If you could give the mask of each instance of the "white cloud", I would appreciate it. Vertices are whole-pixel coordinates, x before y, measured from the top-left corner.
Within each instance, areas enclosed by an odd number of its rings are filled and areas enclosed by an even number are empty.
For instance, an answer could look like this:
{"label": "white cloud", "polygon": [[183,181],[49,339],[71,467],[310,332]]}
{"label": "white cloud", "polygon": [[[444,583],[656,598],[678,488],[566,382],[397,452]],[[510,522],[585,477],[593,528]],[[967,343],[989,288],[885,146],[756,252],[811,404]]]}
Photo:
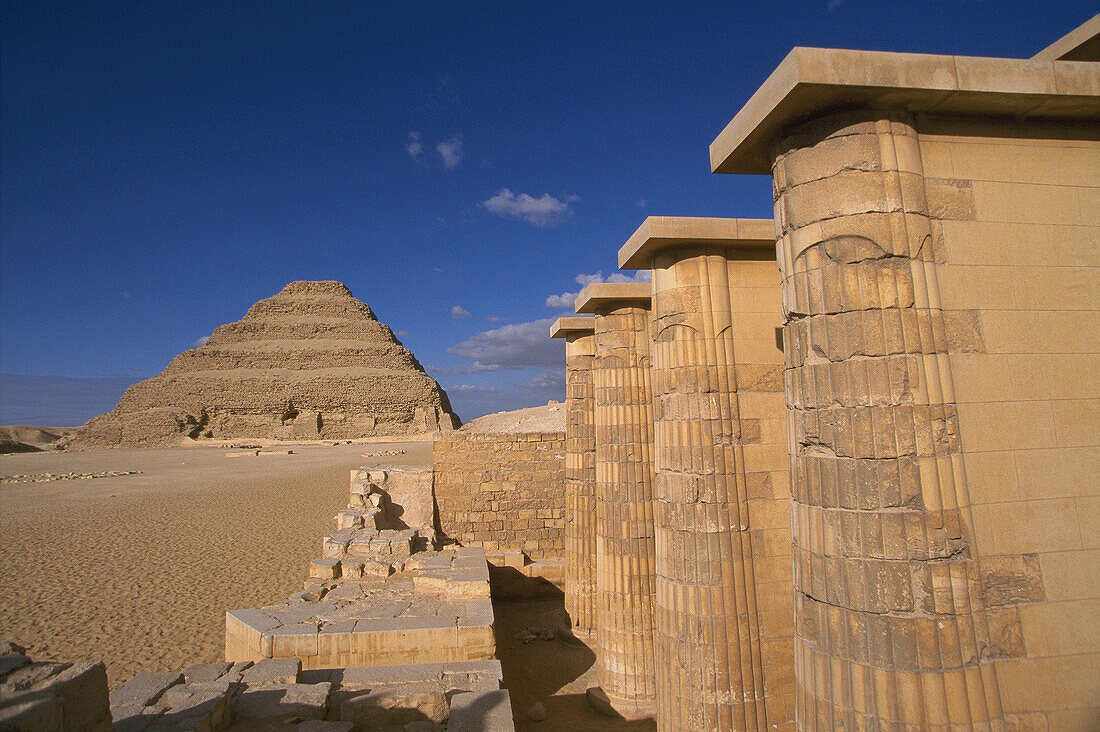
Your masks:
{"label": "white cloud", "polygon": [[409,336],[409,332],[406,330],[402,329],[395,332],[394,335],[398,337],[405,337]]}
{"label": "white cloud", "polygon": [[477,386],[469,384],[463,384],[452,388],[452,391],[458,392],[470,396],[477,396],[498,395],[502,391],[496,387]]}
{"label": "white cloud", "polygon": [[584,274],[580,274],[575,277],[575,281],[582,286],[599,283],[630,283],[647,282],[651,281],[651,271],[647,270],[639,270],[634,273],[629,275],[618,273],[614,273],[606,277],[603,276],[602,271],[590,275]]}
{"label": "white cloud", "polygon": [[545,303],[546,307],[551,308],[573,308],[576,298],[579,293],[573,292],[566,292],[559,295],[552,295],[546,298]]}
{"label": "white cloud", "polygon": [[466,374],[489,372],[494,372],[499,370],[501,366],[494,364],[487,365],[476,362],[466,366],[456,366],[454,369],[455,373]]}
{"label": "white cloud", "polygon": [[489,315],[485,317],[486,321],[495,323],[502,322],[503,318],[499,316],[495,315]]}
{"label": "white cloud", "polygon": [[463,139],[460,134],[455,134],[451,139],[437,143],[436,149],[442,160],[444,167],[448,169],[453,169],[459,164],[464,156]]}
{"label": "white cloud", "polygon": [[207,336],[203,336],[197,339],[190,344],[190,347],[195,348],[200,347],[206,344],[210,337],[208,334]]}
{"label": "white cloud", "polygon": [[450,310],[450,317],[453,319],[459,319],[469,317],[470,313],[459,305],[454,305]]}
{"label": "white cloud", "polygon": [[563,391],[566,384],[566,374],[564,368],[560,369],[546,370],[533,377],[526,382],[524,386],[530,389],[559,389]]}
{"label": "white cloud", "polygon": [[559,222],[571,213],[570,204],[580,198],[576,196],[569,196],[559,199],[546,193],[538,199],[526,193],[516,194],[505,188],[481,204],[488,210],[499,215],[520,218],[532,224],[540,226]]}
{"label": "white cloud", "polygon": [[420,134],[415,131],[409,131],[405,148],[412,159],[420,162],[424,156],[424,148],[422,143]]}
{"label": "white cloud", "polygon": [[469,359],[474,365],[465,368],[484,371],[498,368],[517,369],[532,367],[555,368],[564,364],[564,343],[559,339],[551,339],[548,334],[552,319],[541,319],[535,321],[508,325],[481,333],[448,349],[447,353]]}

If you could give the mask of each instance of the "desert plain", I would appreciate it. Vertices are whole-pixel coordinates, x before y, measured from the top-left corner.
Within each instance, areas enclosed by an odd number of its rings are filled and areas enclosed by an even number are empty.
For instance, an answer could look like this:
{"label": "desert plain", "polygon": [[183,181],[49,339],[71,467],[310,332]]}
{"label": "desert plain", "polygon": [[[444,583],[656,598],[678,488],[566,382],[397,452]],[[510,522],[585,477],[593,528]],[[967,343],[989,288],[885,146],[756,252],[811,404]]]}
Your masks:
{"label": "desert plain", "polygon": [[[45,452],[0,455],[0,637],[25,646],[37,660],[104,660],[114,689],[139,672],[180,669],[191,663],[222,659],[226,609],[258,607],[282,601],[301,588],[310,560],[320,556],[322,535],[332,528],[332,516],[347,503],[349,470],[362,466],[430,466],[432,442],[424,441],[278,445],[294,454],[227,456],[239,449],[209,446]],[[101,478],[13,482],[12,476],[133,472]]]}

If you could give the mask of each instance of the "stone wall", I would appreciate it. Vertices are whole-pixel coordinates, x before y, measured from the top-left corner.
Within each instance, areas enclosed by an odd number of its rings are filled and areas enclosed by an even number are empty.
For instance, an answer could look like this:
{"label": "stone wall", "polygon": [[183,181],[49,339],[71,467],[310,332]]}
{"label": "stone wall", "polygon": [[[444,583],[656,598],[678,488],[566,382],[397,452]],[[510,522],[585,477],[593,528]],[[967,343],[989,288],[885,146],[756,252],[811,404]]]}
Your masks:
{"label": "stone wall", "polygon": [[1100,141],[1066,124],[917,121],[928,202],[936,221],[933,227],[940,295],[946,323],[960,439],[973,515],[973,539],[982,563],[981,594],[997,638],[993,647],[1006,722],[1060,729],[1095,728],[1097,695],[1100,637],[1084,630],[1100,623],[1097,581],[1100,552],[1100,485],[1097,481],[1096,432],[1100,391],[1100,248]]}
{"label": "stone wall", "polygon": [[480,546],[490,554],[506,551],[522,551],[534,560],[563,556],[565,536],[565,499],[564,432],[514,434],[453,432],[435,443],[433,462],[438,517],[442,534],[467,546]]}

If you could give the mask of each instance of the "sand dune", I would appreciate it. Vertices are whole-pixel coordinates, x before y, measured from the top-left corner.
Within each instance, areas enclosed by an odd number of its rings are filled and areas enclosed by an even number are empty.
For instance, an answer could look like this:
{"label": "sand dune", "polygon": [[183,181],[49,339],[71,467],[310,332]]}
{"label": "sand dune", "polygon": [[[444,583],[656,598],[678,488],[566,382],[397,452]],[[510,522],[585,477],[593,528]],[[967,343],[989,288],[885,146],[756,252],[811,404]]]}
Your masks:
{"label": "sand dune", "polygon": [[[35,659],[105,660],[113,689],[138,672],[179,669],[195,661],[216,661],[222,656],[225,609],[261,606],[283,600],[302,586],[309,560],[320,555],[321,537],[347,499],[348,470],[362,465],[430,465],[431,442],[296,446],[294,455],[227,459],[223,448],[118,449],[9,455],[0,458],[0,480],[12,474],[79,473],[136,470],[142,474],[91,480],[0,484],[0,598],[0,637],[25,645]],[[403,449],[406,454],[372,458],[361,457],[365,451]]]}
{"label": "sand dune", "polygon": [[[37,449],[45,449],[63,437],[75,433],[76,428],[57,428],[41,426],[17,425],[0,426],[0,443],[10,444],[13,449],[7,450],[0,450],[0,452],[33,452]],[[19,445],[26,446],[24,450]]]}

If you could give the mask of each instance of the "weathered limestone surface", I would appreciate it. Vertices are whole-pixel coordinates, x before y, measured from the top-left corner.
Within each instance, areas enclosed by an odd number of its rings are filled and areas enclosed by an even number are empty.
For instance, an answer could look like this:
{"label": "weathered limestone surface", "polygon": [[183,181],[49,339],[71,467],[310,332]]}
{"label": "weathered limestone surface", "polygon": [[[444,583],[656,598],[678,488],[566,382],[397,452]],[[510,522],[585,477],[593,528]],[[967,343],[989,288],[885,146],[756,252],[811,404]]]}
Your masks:
{"label": "weathered limestone surface", "polygon": [[445,393],[387,327],[340,282],[291,282],[279,294],[254,304],[242,320],[218,327],[204,345],[179,354],[160,375],[131,386],[113,411],[92,420],[81,429],[71,444],[76,447],[172,445],[186,438],[259,438],[292,439],[352,438],[380,435],[395,435],[451,429],[458,425]]}
{"label": "weathered limestone surface", "polygon": [[651,382],[649,284],[601,284],[587,286],[577,299],[577,312],[595,312],[595,346],[594,369],[596,468],[596,567],[598,647],[597,666],[599,683],[615,710],[629,719],[654,715],[657,698],[654,671],[655,546],[653,516],[653,432]]}
{"label": "weathered limestone surface", "polygon": [[776,345],[775,330],[781,325],[779,275],[774,260],[774,238],[772,221],[650,217],[620,252],[620,265],[653,268],[653,373],[657,574],[656,656],[659,728],[664,729],[783,729],[793,723],[791,592],[789,551],[772,557],[766,531],[789,535],[785,470],[773,470],[785,460],[785,412],[782,400],[782,352]]}
{"label": "weathered limestone surface", "polygon": [[[376,470],[361,469],[350,471],[350,497],[348,510],[338,517],[338,529],[361,528],[367,525],[367,514],[373,523],[372,528],[406,531],[415,531],[418,537],[426,541],[425,547],[434,543],[436,537],[433,471],[429,469],[396,469]],[[365,517],[360,522],[356,517]]]}
{"label": "weathered limestone surface", "polygon": [[494,654],[493,617],[486,560],[481,550],[460,548],[416,553],[401,560],[362,560],[353,555],[322,561],[329,571],[322,577],[312,571],[304,592],[294,596],[286,603],[253,610],[231,610],[226,613],[226,661],[257,661],[274,658],[299,658],[307,669],[412,663],[471,661],[491,658]]}
{"label": "weathered limestone surface", "polygon": [[481,730],[488,732],[514,732],[507,691],[501,690],[502,671],[498,660],[484,661],[304,670],[300,659],[288,658],[222,665],[223,673],[203,681],[185,679],[186,673],[139,675],[110,697],[115,729],[131,732],[171,730],[247,730],[288,728],[332,732],[383,729],[410,729],[418,725],[443,732]]}
{"label": "weathered limestone surface", "polygon": [[595,423],[593,368],[595,353],[594,318],[569,317],[558,319],[551,328],[551,336],[566,339],[566,500],[565,557],[567,576],[565,595],[566,609],[571,619],[573,632],[581,636],[590,636],[595,632],[596,604],[595,558],[596,554]]}
{"label": "weathered limestone surface", "polygon": [[25,649],[10,642],[2,642],[0,646],[0,729],[51,732],[58,730],[66,732],[96,732],[112,729],[112,720],[109,704],[106,669],[103,663],[76,663],[34,662],[25,655]]}
{"label": "weathered limestone surface", "polygon": [[959,437],[959,424],[918,139],[911,120],[903,115],[866,113],[824,119],[786,136],[775,163],[776,217],[781,235],[778,251],[787,324],[784,331],[794,503],[797,696],[798,723],[805,728],[895,723],[946,730],[955,725],[987,730],[1001,725],[1002,711],[979,583],[980,572]]}

